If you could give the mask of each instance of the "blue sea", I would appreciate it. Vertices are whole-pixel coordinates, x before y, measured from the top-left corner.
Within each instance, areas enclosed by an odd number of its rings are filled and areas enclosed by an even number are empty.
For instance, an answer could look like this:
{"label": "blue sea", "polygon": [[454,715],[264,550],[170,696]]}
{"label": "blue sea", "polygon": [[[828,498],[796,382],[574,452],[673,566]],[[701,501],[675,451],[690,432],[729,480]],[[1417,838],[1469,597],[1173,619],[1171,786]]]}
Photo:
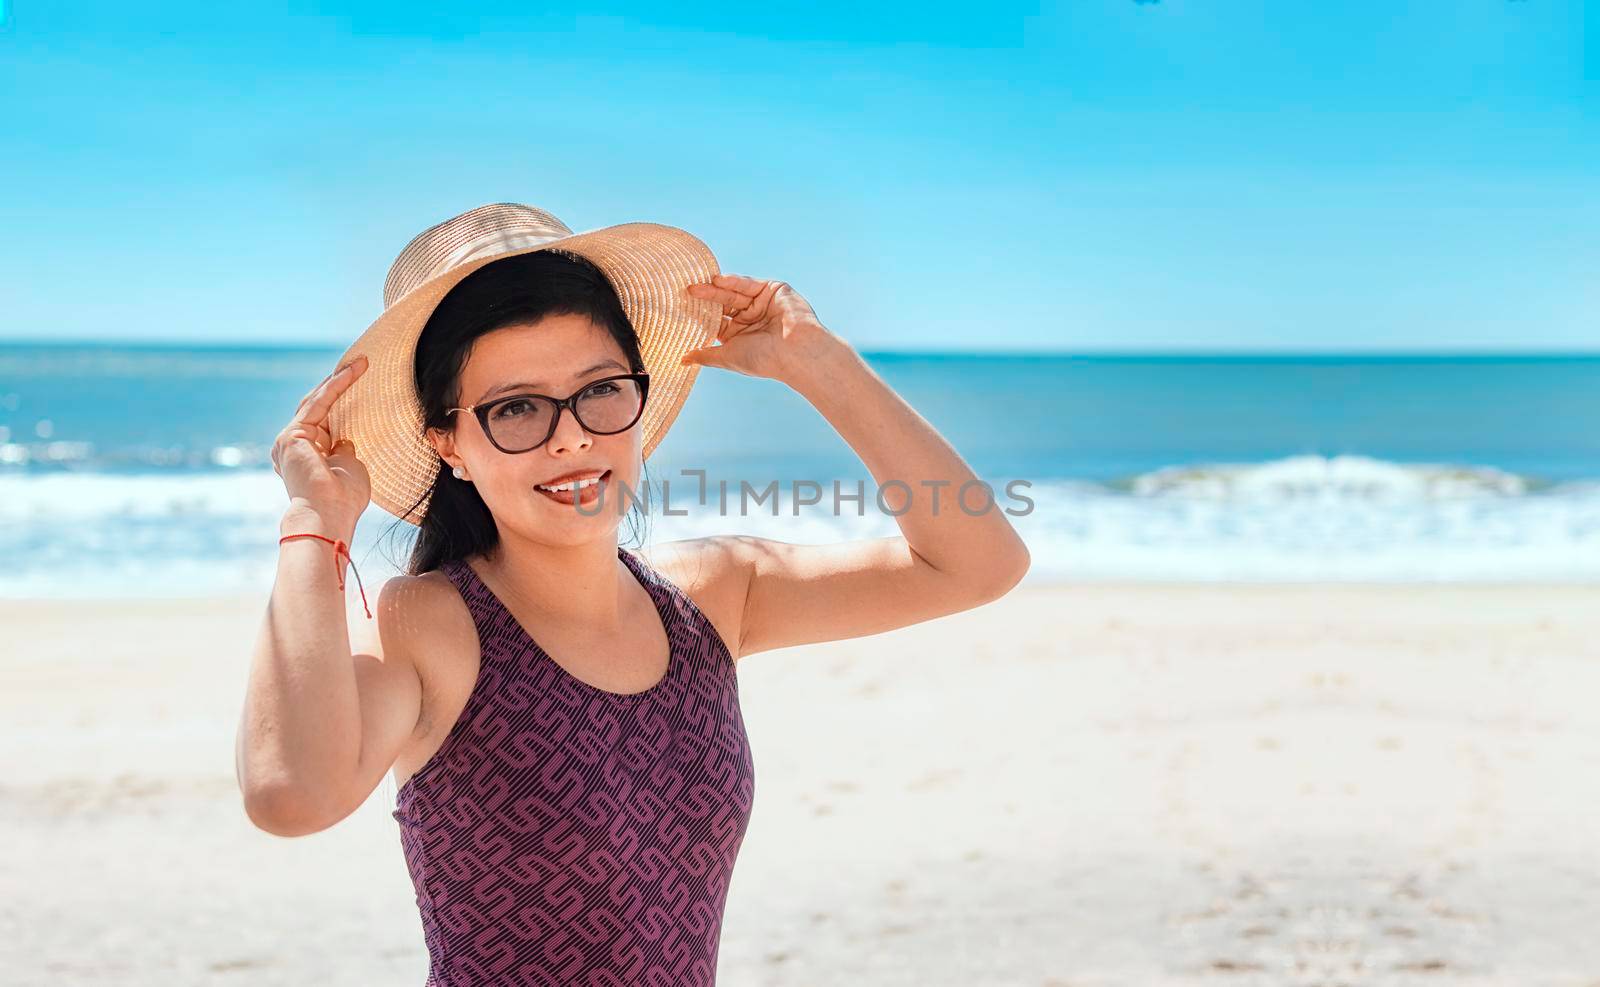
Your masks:
{"label": "blue sea", "polygon": [[[1013,514],[1035,560],[1027,580],[1302,581],[1592,581],[1600,578],[1600,356],[1003,355],[867,353],[874,370],[945,436]],[[341,348],[0,343],[1,594],[8,597],[164,596],[271,591],[280,516],[288,502],[268,448],[306,391],[332,368]],[[782,384],[707,368],[649,467],[652,480],[670,482],[672,515],[652,513],[651,542],[718,532],[745,532],[797,542],[820,542],[894,534],[894,518],[874,509],[871,475],[817,411]],[[368,591],[401,568],[412,529],[373,505],[358,528],[353,557]],[[758,487],[809,480],[822,485],[823,501],[793,517],[791,495],[775,519],[767,506],[738,511],[739,481]],[[831,482],[866,483],[865,515],[832,509]],[[694,498],[694,470],[705,469],[713,493],[704,507]],[[723,513],[714,494],[719,479],[735,494]]]}

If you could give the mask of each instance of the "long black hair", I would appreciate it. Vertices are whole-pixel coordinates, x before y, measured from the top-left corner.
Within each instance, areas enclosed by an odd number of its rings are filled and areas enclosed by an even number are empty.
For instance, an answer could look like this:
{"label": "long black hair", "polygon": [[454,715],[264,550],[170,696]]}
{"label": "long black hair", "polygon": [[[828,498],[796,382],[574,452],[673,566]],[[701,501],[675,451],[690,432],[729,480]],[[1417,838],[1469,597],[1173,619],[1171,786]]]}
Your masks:
{"label": "long black hair", "polygon": [[[534,322],[551,315],[583,315],[605,328],[622,348],[632,373],[645,371],[637,334],[610,279],[593,263],[573,253],[553,248],[492,261],[465,277],[440,300],[420,334],[413,361],[414,384],[422,409],[424,437],[430,427],[449,431],[454,423],[446,409],[460,405],[459,378],[473,343],[483,335],[513,323]],[[490,511],[472,482],[456,478],[442,459],[429,495],[410,507],[412,514],[427,499],[405,572],[417,576],[448,562],[488,551],[499,543],[499,535]],[[633,500],[626,517],[632,537],[641,545],[640,521],[648,517],[649,483],[646,477],[643,491]]]}

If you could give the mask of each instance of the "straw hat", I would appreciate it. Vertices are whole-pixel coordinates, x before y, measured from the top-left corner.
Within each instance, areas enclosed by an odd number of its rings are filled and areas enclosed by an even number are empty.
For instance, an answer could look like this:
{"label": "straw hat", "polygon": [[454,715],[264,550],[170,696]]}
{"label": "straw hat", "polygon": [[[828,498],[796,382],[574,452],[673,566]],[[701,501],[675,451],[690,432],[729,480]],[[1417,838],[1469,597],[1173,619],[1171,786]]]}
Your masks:
{"label": "straw hat", "polygon": [[710,281],[720,271],[711,250],[700,240],[682,229],[651,223],[627,223],[576,233],[548,211],[518,203],[493,203],[477,207],[422,231],[401,251],[385,279],[383,312],[340,357],[336,367],[361,354],[368,356],[368,367],[333,404],[327,421],[332,440],[350,439],[370,476],[373,502],[402,520],[419,525],[442,460],[424,434],[422,411],[415,389],[413,359],[416,342],[437,304],[460,280],[493,260],[551,248],[590,260],[609,278],[639,337],[641,356],[651,377],[647,405],[638,426],[643,428],[643,455],[648,458],[680,411],[701,366],[678,362],[685,352],[715,343],[722,319],[720,304],[688,296],[688,284]]}

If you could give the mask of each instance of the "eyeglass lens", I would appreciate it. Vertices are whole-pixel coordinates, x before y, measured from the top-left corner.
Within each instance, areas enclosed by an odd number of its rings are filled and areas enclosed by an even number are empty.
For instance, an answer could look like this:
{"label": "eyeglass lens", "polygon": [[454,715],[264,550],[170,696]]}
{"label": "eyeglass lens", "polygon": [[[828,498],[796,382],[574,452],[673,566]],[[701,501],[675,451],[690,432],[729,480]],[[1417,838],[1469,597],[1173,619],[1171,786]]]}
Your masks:
{"label": "eyeglass lens", "polygon": [[[599,434],[611,434],[627,428],[641,414],[642,394],[638,381],[628,378],[597,381],[584,389],[574,402],[579,423],[588,431]],[[507,451],[526,451],[545,441],[551,430],[551,424],[557,410],[556,402],[542,397],[526,396],[507,401],[493,408],[487,417],[493,442]]]}

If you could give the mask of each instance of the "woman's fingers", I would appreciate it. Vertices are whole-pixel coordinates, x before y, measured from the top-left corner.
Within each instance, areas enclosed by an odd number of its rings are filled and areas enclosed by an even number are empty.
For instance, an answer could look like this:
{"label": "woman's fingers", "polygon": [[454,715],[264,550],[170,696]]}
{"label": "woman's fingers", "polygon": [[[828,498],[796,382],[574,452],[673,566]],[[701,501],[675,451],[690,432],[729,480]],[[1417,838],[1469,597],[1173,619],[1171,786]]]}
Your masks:
{"label": "woman's fingers", "polygon": [[334,402],[367,367],[367,358],[363,355],[357,357],[348,364],[333,373],[308,395],[297,410],[294,420],[309,425],[320,425],[325,419]]}
{"label": "woman's fingers", "polygon": [[310,404],[323,389],[340,371],[336,369],[328,374],[311,389],[305,395],[297,405],[296,413],[292,416],[291,420],[297,420],[301,417],[300,412]]}
{"label": "woman's fingers", "polygon": [[749,297],[755,297],[769,282],[764,279],[758,279],[730,273],[722,273],[712,277],[712,283],[718,286],[734,290]]}
{"label": "woman's fingers", "polygon": [[703,283],[688,285],[688,290],[696,297],[709,299],[717,302],[724,308],[724,317],[731,317],[737,312],[741,311],[750,304],[751,298],[734,290]]}
{"label": "woman's fingers", "polygon": [[710,281],[691,284],[688,288],[700,297],[714,297],[726,304],[748,304],[775,282],[733,274],[717,274]]}
{"label": "woman's fingers", "polygon": [[309,426],[303,423],[295,422],[285,429],[273,444],[270,455],[275,472],[282,476],[282,454],[294,440],[301,439],[311,442],[324,457],[330,455],[332,446],[331,436],[326,429],[316,426]]}
{"label": "woman's fingers", "polygon": [[723,348],[719,346],[703,346],[696,350],[691,350],[677,359],[686,366],[690,365],[709,366],[722,366],[722,354],[717,351]]}
{"label": "woman's fingers", "polygon": [[330,454],[333,442],[330,432],[324,425],[318,424],[313,425],[304,424],[298,427],[299,434],[311,440],[321,453],[325,455]]}
{"label": "woman's fingers", "polygon": [[724,307],[724,318],[752,322],[765,318],[772,299],[784,286],[784,282],[747,278],[735,275],[718,275],[713,278],[716,284],[698,283],[689,285],[688,290],[696,297],[710,298],[719,302]]}
{"label": "woman's fingers", "polygon": [[271,454],[275,472],[282,476],[281,455],[286,445],[299,437],[308,440],[324,456],[331,455],[333,442],[325,421],[333,403],[366,368],[368,360],[362,355],[329,375],[302,400],[293,417],[274,443]]}

